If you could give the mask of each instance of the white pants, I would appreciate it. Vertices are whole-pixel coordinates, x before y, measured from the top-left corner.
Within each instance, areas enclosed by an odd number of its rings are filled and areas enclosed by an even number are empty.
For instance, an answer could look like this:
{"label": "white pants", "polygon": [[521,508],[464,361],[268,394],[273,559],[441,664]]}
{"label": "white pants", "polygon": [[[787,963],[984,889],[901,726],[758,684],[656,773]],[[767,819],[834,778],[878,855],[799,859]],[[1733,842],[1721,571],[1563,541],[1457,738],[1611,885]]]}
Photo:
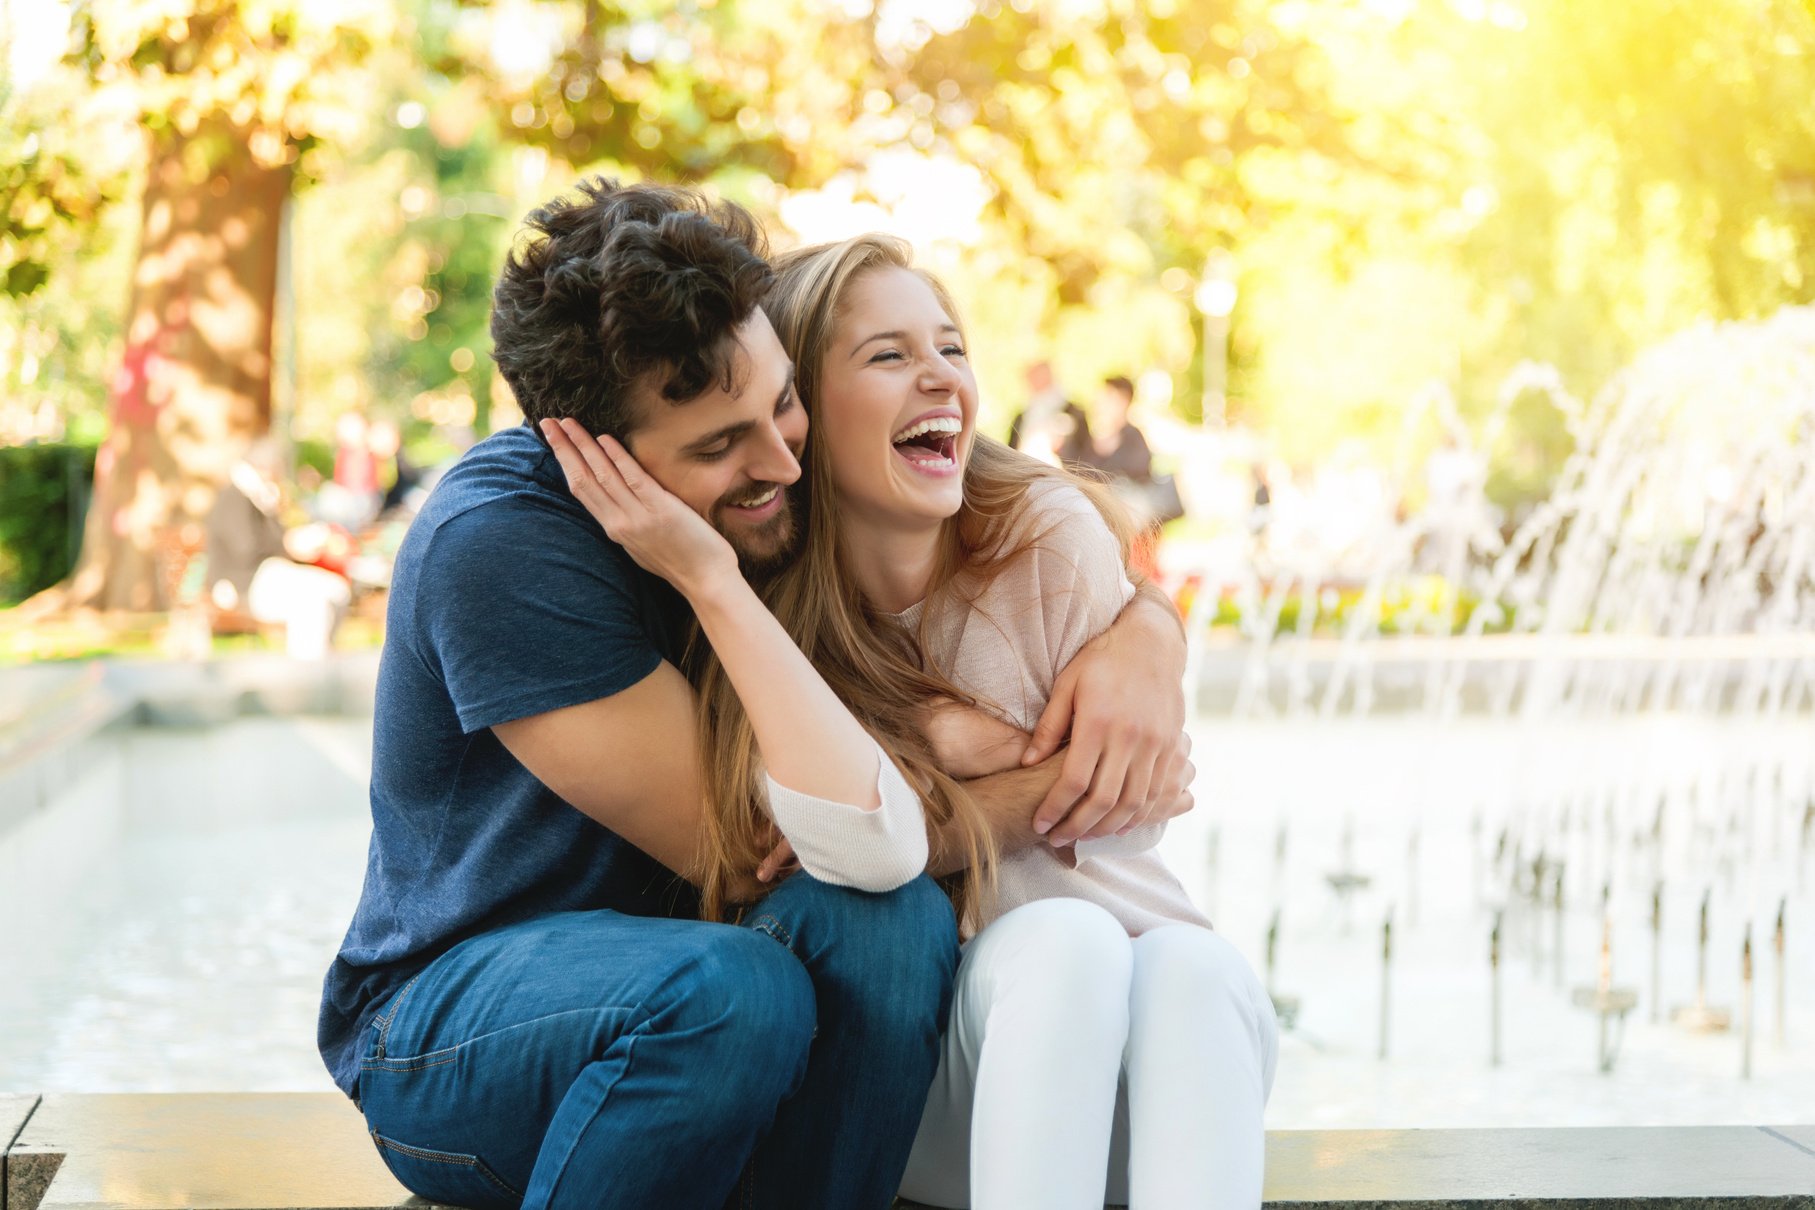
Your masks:
{"label": "white pants", "polygon": [[1106,1200],[1140,1210],[1255,1210],[1261,1205],[1265,1139],[1262,1117],[1277,1061],[1277,1023],[1270,999],[1240,952],[1213,931],[1188,925],[1167,926],[1131,939],[1108,911],[1078,899],[1050,899],[1023,905],[988,925],[964,947],[941,1058],[901,1191],[903,1197],[936,1206],[999,1210],[1101,1210]]}

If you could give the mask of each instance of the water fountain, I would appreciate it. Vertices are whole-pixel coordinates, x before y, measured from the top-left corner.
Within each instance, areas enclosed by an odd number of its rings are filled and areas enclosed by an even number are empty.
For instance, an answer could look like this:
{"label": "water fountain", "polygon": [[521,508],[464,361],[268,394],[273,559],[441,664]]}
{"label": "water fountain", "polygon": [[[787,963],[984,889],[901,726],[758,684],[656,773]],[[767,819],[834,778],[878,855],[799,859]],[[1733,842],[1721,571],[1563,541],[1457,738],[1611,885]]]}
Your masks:
{"label": "water fountain", "polygon": [[1389,907],[1382,929],[1381,966],[1381,991],[1379,1021],[1379,1037],[1378,1058],[1384,1060],[1388,1057],[1389,1042],[1391,991],[1392,943],[1393,932],[1392,911]]}
{"label": "water fountain", "polygon": [[1277,955],[1280,932],[1281,909],[1275,908],[1266,936],[1265,973],[1265,987],[1272,1003],[1281,1029],[1289,1032],[1295,1027],[1299,1010],[1299,997],[1278,992],[1276,983]]}
{"label": "water fountain", "polygon": [[[1604,1074],[1611,1073],[1618,1052],[1619,1040],[1623,1038],[1625,1017],[1637,1004],[1636,991],[1613,985],[1612,916],[1604,914],[1597,979],[1593,985],[1575,988],[1571,1001],[1577,1006],[1594,1012],[1598,1020],[1597,1069]],[[1619,1036],[1610,1038],[1610,1024],[1619,1026]]]}
{"label": "water fountain", "polygon": [[1490,1066],[1499,1067],[1502,1061],[1502,1044],[1501,945],[1503,912],[1496,912],[1490,939],[1489,954],[1490,976]]}
{"label": "water fountain", "polygon": [[1787,1045],[1786,1017],[1786,953],[1785,914],[1787,906],[1787,895],[1779,903],[1773,934],[1773,948],[1776,956],[1775,1011],[1774,1041],[1780,1049]]}
{"label": "water fountain", "polygon": [[1707,1002],[1707,963],[1710,937],[1709,922],[1711,891],[1704,892],[1699,913],[1697,952],[1697,980],[1694,1004],[1678,1008],[1672,1015],[1672,1020],[1693,1032],[1706,1033],[1726,1032],[1731,1026],[1733,1016],[1728,1009],[1710,1006]]}
{"label": "water fountain", "polygon": [[[1519,366],[1484,416],[1468,417],[1440,390],[1420,397],[1406,428],[1441,431],[1457,466],[1486,459],[1531,399],[1555,408],[1573,446],[1546,499],[1497,527],[1480,476],[1424,508],[1391,508],[1392,488],[1417,481],[1423,445],[1409,439],[1384,477],[1390,503],[1350,546],[1325,550],[1274,541],[1261,561],[1206,569],[1189,624],[1201,636],[1219,611],[1238,613],[1236,641],[1195,643],[1191,657],[1202,710],[1254,737],[1282,734],[1271,761],[1237,777],[1259,816],[1248,841],[1225,832],[1232,875],[1243,843],[1264,879],[1264,836],[1276,828],[1275,892],[1248,910],[1252,937],[1269,924],[1251,914],[1306,894],[1283,877],[1286,820],[1329,855],[1314,888],[1335,898],[1337,919],[1287,911],[1285,943],[1324,956],[1331,996],[1314,982],[1299,990],[1339,1004],[1360,971],[1337,960],[1363,948],[1345,935],[1352,914],[1384,908],[1395,837],[1406,846],[1402,913],[1382,928],[1380,1037],[1358,1020],[1340,1050],[1386,1052],[1393,962],[1407,992],[1398,1014],[1408,1030],[1434,1026],[1470,991],[1441,982],[1438,965],[1476,973],[1481,935],[1491,924],[1489,1065],[1503,1072],[1504,1047],[1526,1054],[1519,1030],[1543,995],[1568,1019],[1575,982],[1601,1021],[1604,1063],[1624,1044],[1621,1074],[1672,1052],[1671,1029],[1733,1031],[1734,1012],[1712,1004],[1708,963],[1770,899],[1808,901],[1815,836],[1815,402],[1815,308],[1793,308],[1761,323],[1700,326],[1643,354],[1590,403],[1576,398],[1544,367]],[[1633,950],[1649,924],[1648,1013],[1627,1017],[1638,995],[1611,982],[1614,947]],[[1773,1037],[1797,1033],[1783,987],[1799,953],[1774,936]],[[1602,936],[1570,923],[1601,890]],[[1693,1002],[1670,1014],[1665,1001],[1687,996],[1690,946],[1696,953]],[[1392,955],[1392,924],[1414,929],[1418,944]],[[1606,977],[1568,979],[1589,969],[1595,939],[1605,956]],[[1699,926],[1665,932],[1665,916]],[[1346,755],[1306,760],[1336,744]]]}

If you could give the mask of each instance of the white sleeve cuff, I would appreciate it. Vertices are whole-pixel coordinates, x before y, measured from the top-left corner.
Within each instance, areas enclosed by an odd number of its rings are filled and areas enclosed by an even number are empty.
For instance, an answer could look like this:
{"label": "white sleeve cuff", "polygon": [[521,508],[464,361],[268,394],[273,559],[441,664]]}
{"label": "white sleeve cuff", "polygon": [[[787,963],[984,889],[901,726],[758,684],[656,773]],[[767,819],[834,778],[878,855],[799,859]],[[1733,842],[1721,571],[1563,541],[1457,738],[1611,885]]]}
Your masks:
{"label": "white sleeve cuff", "polygon": [[790,841],[803,869],[821,882],[872,892],[893,891],[924,872],[929,854],[923,805],[889,756],[877,745],[879,807],[872,809],[813,797],[783,787],[764,771],[770,812],[782,834]]}

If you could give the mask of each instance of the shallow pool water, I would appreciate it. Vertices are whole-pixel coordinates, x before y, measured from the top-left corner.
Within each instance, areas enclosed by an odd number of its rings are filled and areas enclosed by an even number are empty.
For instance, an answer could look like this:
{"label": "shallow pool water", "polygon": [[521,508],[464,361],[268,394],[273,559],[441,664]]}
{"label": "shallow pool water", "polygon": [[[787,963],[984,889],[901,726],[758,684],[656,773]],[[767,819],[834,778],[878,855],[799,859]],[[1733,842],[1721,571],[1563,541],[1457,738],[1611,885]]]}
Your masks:
{"label": "shallow pool water", "polygon": [[[1303,999],[1298,1029],[1286,1037],[1268,1120],[1275,1127],[1815,1121],[1815,861],[1797,843],[1812,738],[1810,720],[1556,722],[1375,720],[1196,722],[1199,809],[1170,828],[1167,859],[1219,926],[1262,970],[1269,919],[1280,912],[1277,989]],[[325,1090],[332,1087],[313,1047],[319,983],[359,895],[368,830],[369,719],[257,718],[199,730],[120,731],[54,807],[0,838],[0,1091]],[[1738,1037],[1693,1035],[1650,1017],[1649,889],[1660,872],[1667,884],[1661,997],[1666,1009],[1694,996],[1694,913],[1705,888],[1713,891],[1710,998],[1737,1008],[1739,933],[1750,921],[1758,947],[1753,1078],[1741,1081]],[[1641,992],[1613,1073],[1596,1072],[1594,1021],[1569,1004],[1569,988],[1596,975],[1604,882],[1614,922],[1615,980]],[[1554,917],[1507,900],[1490,852],[1500,829],[1566,857],[1561,981]],[[1488,1064],[1488,932],[1496,906],[1506,906],[1502,1065]],[[1776,1045],[1770,922],[1785,895],[1790,925],[1786,1042]],[[1380,927],[1390,907],[1396,924],[1387,1061],[1379,1060]],[[1344,904],[1329,888],[1326,874],[1349,865],[1372,881]],[[1661,794],[1671,804],[1662,847],[1637,844]],[[1740,801],[1760,803],[1738,826]]]}

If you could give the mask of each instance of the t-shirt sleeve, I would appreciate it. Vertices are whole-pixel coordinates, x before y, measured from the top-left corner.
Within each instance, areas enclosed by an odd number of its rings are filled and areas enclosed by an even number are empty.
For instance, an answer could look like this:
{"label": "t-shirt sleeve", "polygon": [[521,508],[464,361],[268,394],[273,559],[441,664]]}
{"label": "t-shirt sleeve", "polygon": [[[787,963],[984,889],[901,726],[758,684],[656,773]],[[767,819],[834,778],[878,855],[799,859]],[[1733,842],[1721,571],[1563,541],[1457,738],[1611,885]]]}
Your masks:
{"label": "t-shirt sleeve", "polygon": [[636,572],[627,555],[585,519],[520,498],[492,500],[444,522],[432,537],[420,563],[413,595],[418,655],[439,669],[465,733],[609,696],[640,682],[663,660],[647,633],[634,586]]}

